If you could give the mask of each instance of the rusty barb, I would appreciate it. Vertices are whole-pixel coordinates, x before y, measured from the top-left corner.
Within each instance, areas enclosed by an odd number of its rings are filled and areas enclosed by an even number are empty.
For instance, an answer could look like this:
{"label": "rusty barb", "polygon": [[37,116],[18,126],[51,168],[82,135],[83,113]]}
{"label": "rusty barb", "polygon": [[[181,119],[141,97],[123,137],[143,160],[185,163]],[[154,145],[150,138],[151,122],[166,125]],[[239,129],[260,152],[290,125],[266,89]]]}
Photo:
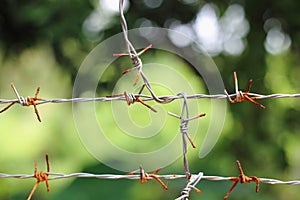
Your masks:
{"label": "rusty barb", "polygon": [[126,101],[128,106],[131,106],[129,105],[136,103],[134,102],[138,102],[140,103],[154,112],[157,112],[157,110],[156,110],[151,106],[147,104],[139,97],[140,95],[140,93],[136,95],[131,93],[127,93],[126,91],[122,94],[114,94],[110,96],[106,96],[107,98],[118,97],[124,97]]}
{"label": "rusty barb", "polygon": [[140,78],[142,76],[143,84],[138,94],[141,94],[145,88],[149,91],[154,101],[155,101],[158,103],[165,104],[170,102],[174,100],[175,99],[170,99],[166,97],[165,98],[161,98],[156,95],[153,90],[145,74],[142,70],[143,65],[142,60],[138,57],[141,55],[153,46],[151,44],[138,53],[133,53],[137,51],[133,50],[135,51],[128,53],[112,54],[115,56],[129,56],[131,59],[134,66],[135,67],[126,70],[122,72],[123,75],[128,73],[131,72],[136,69],[138,70],[135,81],[133,85],[136,86]]}
{"label": "rusty barb", "polygon": [[34,173],[33,177],[37,179],[37,180],[34,186],[31,191],[29,196],[28,196],[27,200],[30,200],[34,193],[39,183],[40,183],[45,181],[48,194],[50,191],[50,187],[48,181],[48,174],[50,171],[50,166],[48,156],[48,154],[46,154],[46,158],[47,172],[41,172],[43,171],[38,172],[37,169],[37,162],[35,162],[34,167]]}
{"label": "rusty barb", "polygon": [[125,53],[113,54],[113,56],[129,56],[131,59],[132,63],[134,66],[133,68],[129,69],[126,70],[122,72],[123,75],[128,73],[136,69],[138,70],[137,74],[136,75],[136,79],[133,85],[136,86],[137,82],[138,83],[140,76],[142,72],[142,62],[140,58],[138,57],[141,55],[145,52],[151,48],[152,48],[152,46],[151,44],[138,53]]}
{"label": "rusty barb", "polygon": [[38,104],[39,106],[39,102],[36,101],[42,101],[43,99],[37,97],[40,91],[40,87],[37,88],[36,92],[34,97],[29,97],[29,96],[25,98],[19,95],[19,94],[16,88],[12,82],[11,85],[11,86],[13,90],[17,97],[17,100],[13,102],[12,102],[7,106],[0,111],[0,113],[1,113],[7,110],[11,107],[16,103],[18,103],[23,106],[33,106],[34,108],[35,113],[39,122],[41,122],[41,118],[38,111],[37,106]]}
{"label": "rusty barb", "polygon": [[240,175],[237,177],[233,177],[229,179],[230,181],[234,182],[234,183],[228,192],[224,197],[224,200],[226,200],[235,188],[236,187],[238,182],[240,182],[242,184],[246,183],[255,182],[256,184],[256,192],[260,191],[259,190],[259,188],[260,178],[258,178],[255,176],[251,176],[249,177],[244,174],[242,167],[239,161],[237,159],[237,165],[240,172]]}
{"label": "rusty barb", "polygon": [[139,168],[139,169],[134,171],[127,174],[126,176],[134,175],[135,174],[139,174],[140,179],[140,183],[143,184],[148,181],[154,179],[161,185],[163,189],[168,190],[168,188],[166,184],[164,183],[163,182],[157,175],[158,173],[161,169],[162,168],[159,168],[152,173],[149,174],[145,172],[143,168],[142,167],[141,165]]}
{"label": "rusty barb", "polygon": [[249,101],[254,104],[260,107],[261,108],[265,108],[265,106],[255,101],[258,98],[254,97],[249,97],[249,95],[252,83],[253,82],[251,78],[249,81],[249,83],[246,92],[239,91],[238,88],[238,81],[236,72],[234,72],[234,77],[235,87],[236,97],[232,99],[231,98],[226,89],[224,91],[228,98],[230,102],[230,103],[234,103],[246,101]]}

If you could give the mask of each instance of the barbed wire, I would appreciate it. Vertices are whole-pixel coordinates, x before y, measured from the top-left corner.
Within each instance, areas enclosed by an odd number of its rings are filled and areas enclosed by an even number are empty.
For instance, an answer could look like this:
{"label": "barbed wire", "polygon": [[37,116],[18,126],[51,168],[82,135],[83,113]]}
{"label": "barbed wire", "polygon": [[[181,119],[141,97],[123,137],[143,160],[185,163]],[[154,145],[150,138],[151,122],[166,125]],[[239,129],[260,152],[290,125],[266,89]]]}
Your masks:
{"label": "barbed wire", "polygon": [[[107,174],[103,174],[81,173],[83,172],[78,173],[62,174],[64,173],[49,172],[48,175],[52,176],[53,177],[47,179],[50,180],[54,180],[70,178],[87,178],[108,179],[116,180],[121,179],[129,179],[136,180],[140,179],[140,175],[129,175]],[[285,181],[269,178],[260,178],[260,182],[262,183],[274,185],[300,185],[300,180],[297,180]],[[24,179],[28,179],[35,178],[33,174],[12,174],[0,173],[0,178],[7,178]],[[203,175],[201,179],[203,180],[216,181],[227,181],[231,179],[233,177],[213,176],[205,176]],[[186,174],[179,175],[171,174],[167,175],[157,175],[158,178],[169,180],[179,179],[186,178]],[[197,174],[191,174],[191,176],[195,176]],[[154,178],[150,178],[148,179],[152,179]]]}
{"label": "barbed wire", "polygon": [[[187,174],[167,174],[161,175],[157,174],[160,169],[158,169],[152,173],[146,173],[140,165],[139,169],[124,175],[116,174],[107,174],[79,173],[72,173],[68,174],[53,172],[50,171],[50,165],[48,157],[48,153],[46,156],[47,172],[37,171],[37,162],[34,163],[34,174],[12,174],[0,173],[0,178],[5,179],[31,179],[33,178],[37,180],[27,199],[30,200],[39,183],[46,181],[46,186],[48,193],[50,190],[49,181],[61,179],[78,178],[91,178],[113,180],[129,179],[130,180],[140,180],[141,184],[151,180],[155,180],[161,185],[163,189],[167,190],[168,188],[161,179],[168,180],[173,180],[187,178]],[[230,177],[218,176],[204,175],[203,171],[196,174],[189,174],[188,182],[186,186],[182,191],[180,196],[175,200],[185,200],[189,198],[189,193],[193,188],[197,193],[201,194],[203,192],[195,186],[202,180],[213,181],[229,181],[234,182],[234,185],[230,188],[229,192],[225,195],[224,199],[227,199],[239,181],[241,184],[245,183],[256,182],[256,193],[259,189],[259,183],[269,184],[274,185],[300,185],[300,180],[283,181],[281,180],[266,178],[258,178],[255,176],[246,176],[243,171],[241,165],[239,161],[237,161],[238,167],[240,171],[240,175],[237,177]]]}
{"label": "barbed wire", "polygon": [[[49,99],[33,97],[29,97],[25,98],[16,93],[18,99],[0,99],[0,104],[10,104],[0,111],[1,114],[15,104],[19,104],[22,106],[31,106],[31,105],[35,106],[36,112],[38,116],[36,105],[48,104],[69,103],[99,102],[124,101],[130,105],[135,102],[144,102],[151,101],[155,100],[154,96],[137,93],[139,94],[128,94],[125,92],[124,94],[120,94],[111,96],[100,97],[82,98],[63,98]],[[238,91],[238,93],[241,97],[247,95],[247,97],[253,100],[270,99],[293,98],[300,98],[300,93],[292,94],[260,94],[247,92]],[[237,95],[235,93],[226,95],[228,94],[222,94],[215,94],[211,95],[205,94],[186,94],[185,97],[187,99],[217,99],[236,98]],[[156,96],[157,99],[163,99],[167,102],[171,102],[171,101],[184,98],[183,96],[173,95],[165,95],[161,96]],[[249,99],[243,99],[239,101],[231,100],[230,103],[236,103],[248,100]],[[15,92],[17,88],[12,84],[11,84]],[[27,101],[22,101],[25,99]]]}
{"label": "barbed wire", "polygon": [[[94,102],[98,102],[121,101],[126,101],[126,95],[123,95],[119,96],[107,96],[101,97],[79,98],[61,98],[49,99],[41,98],[37,104],[37,105],[51,103],[55,104],[56,103],[75,103]],[[300,98],[300,93],[290,94],[285,94],[281,93],[275,94],[266,94],[248,93],[248,96],[257,100],[266,99],[271,99],[294,98]],[[235,94],[231,94],[227,96],[226,94],[215,94],[211,95],[207,94],[186,94],[186,98],[189,99],[225,99],[229,97],[234,97],[237,95]],[[183,97],[182,96],[172,95],[165,95],[161,96],[158,96],[158,98],[171,100],[183,99]],[[0,104],[6,104],[15,103],[19,104],[23,105],[19,101],[19,99],[0,99]],[[154,100],[152,96],[148,95],[140,94],[131,94],[132,96],[142,98],[143,101],[150,101]]]}
{"label": "barbed wire", "polygon": [[[259,94],[250,92],[252,81],[251,79],[245,92],[238,90],[238,81],[236,72],[234,72],[234,77],[235,93],[229,94],[225,88],[224,94],[188,94],[181,92],[175,95],[171,95],[157,96],[153,90],[148,79],[143,71],[143,64],[140,56],[151,48],[151,44],[138,53],[129,39],[127,23],[124,14],[124,0],[120,0],[119,4],[121,25],[128,53],[122,53],[114,54],[114,56],[128,56],[131,60],[133,67],[124,71],[123,74],[137,70],[135,81],[133,85],[136,86],[141,76],[143,83],[140,91],[136,94],[124,92],[123,94],[114,94],[111,96],[87,98],[67,98],[47,99],[38,97],[40,91],[40,87],[38,87],[34,96],[25,98],[19,94],[13,82],[11,86],[17,98],[18,99],[0,99],[0,104],[9,104],[0,111],[0,113],[4,112],[16,104],[23,106],[33,106],[37,118],[41,123],[41,118],[38,111],[37,106],[42,104],[53,103],[73,103],[96,102],[124,101],[129,105],[138,102],[155,112],[157,111],[145,102],[150,101],[154,101],[160,104],[166,104],[179,99],[183,99],[181,114],[179,115],[169,112],[168,114],[181,120],[179,126],[182,137],[183,163],[185,175],[180,175],[172,174],[158,175],[159,169],[151,173],[146,173],[141,166],[136,170],[126,175],[110,174],[74,173],[68,174],[51,172],[47,154],[46,156],[47,172],[37,171],[37,163],[34,164],[34,174],[12,174],[0,173],[0,178],[11,178],[24,179],[35,178],[36,182],[27,199],[30,200],[40,182],[45,182],[48,193],[50,190],[49,181],[54,180],[70,178],[86,178],[109,179],[118,180],[123,179],[140,180],[141,184],[151,180],[155,180],[161,185],[163,189],[168,189],[161,179],[167,179],[172,180],[186,178],[188,182],[181,192],[181,195],[175,200],[189,200],[190,191],[194,189],[198,193],[202,192],[196,186],[201,180],[216,181],[228,181],[235,182],[223,198],[226,200],[239,182],[242,184],[245,183],[256,182],[256,192],[259,192],[259,184],[262,183],[276,185],[274,184],[300,185],[300,180],[284,181],[267,178],[259,178],[255,176],[246,176],[243,171],[240,163],[237,161],[238,167],[241,174],[237,177],[209,176],[201,172],[194,174],[190,173],[187,156],[187,148],[186,137],[194,148],[196,147],[188,132],[188,122],[206,115],[202,114],[190,118],[188,108],[188,99],[228,99],[230,103],[238,103],[248,101],[262,108],[266,108],[256,100],[265,99],[292,98],[300,98],[300,93],[294,94]],[[141,94],[145,88],[151,95]]]}

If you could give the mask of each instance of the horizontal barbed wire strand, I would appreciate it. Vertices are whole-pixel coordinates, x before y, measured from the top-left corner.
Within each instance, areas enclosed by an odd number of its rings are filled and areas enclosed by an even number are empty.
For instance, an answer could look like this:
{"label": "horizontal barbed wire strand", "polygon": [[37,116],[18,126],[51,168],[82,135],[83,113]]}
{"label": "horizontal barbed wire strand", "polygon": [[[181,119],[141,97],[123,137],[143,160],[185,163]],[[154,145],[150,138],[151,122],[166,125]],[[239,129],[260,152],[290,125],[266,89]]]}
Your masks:
{"label": "horizontal barbed wire strand", "polygon": [[[48,180],[54,180],[70,178],[87,178],[108,179],[117,180],[124,179],[140,180],[140,175],[129,175],[107,174],[103,174],[81,173],[76,173],[66,174],[53,172],[49,172],[48,175],[51,176]],[[259,178],[261,183],[275,185],[279,184],[290,185],[300,185],[300,180],[293,180],[285,181],[269,178]],[[33,174],[10,174],[0,173],[0,178],[7,178],[24,179],[28,179],[35,178]],[[208,176],[204,175],[200,178],[203,180],[214,181],[230,181],[233,177],[213,176]],[[182,179],[186,179],[186,175],[180,174],[182,175],[170,174],[168,175],[156,175],[158,178],[163,179],[169,180]],[[193,176],[197,176],[197,174],[190,174]],[[150,177],[149,177],[149,179],[154,179]]]}
{"label": "horizontal barbed wire strand", "polygon": [[[43,99],[39,100],[38,105],[42,104],[53,103],[72,103],[93,102],[99,102],[120,101],[126,101],[125,95],[121,95],[123,96],[104,97],[82,98],[65,98],[47,99],[41,98]],[[300,98],[300,93],[292,94],[265,94],[249,93],[247,94],[251,97],[255,97],[256,100],[265,99],[270,99],[291,98]],[[186,96],[187,99],[226,99],[228,98],[226,94],[217,94],[213,95],[201,94],[191,94]],[[158,98],[163,99],[174,100],[183,98],[182,96],[172,95],[166,95],[162,96],[158,96]],[[138,94],[131,94],[135,96],[142,98],[143,101],[151,101],[155,99],[152,96],[148,95]],[[0,99],[0,104],[19,103],[19,99]],[[236,97],[236,93],[228,95],[231,97]]]}

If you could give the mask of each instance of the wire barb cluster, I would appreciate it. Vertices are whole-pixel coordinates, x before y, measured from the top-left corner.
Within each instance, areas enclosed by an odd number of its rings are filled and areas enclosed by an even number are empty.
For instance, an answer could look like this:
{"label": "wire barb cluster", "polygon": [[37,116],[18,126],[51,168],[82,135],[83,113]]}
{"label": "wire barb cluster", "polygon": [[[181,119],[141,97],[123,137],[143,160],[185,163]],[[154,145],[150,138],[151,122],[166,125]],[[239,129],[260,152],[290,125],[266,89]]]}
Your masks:
{"label": "wire barb cluster", "polygon": [[224,91],[228,98],[231,103],[243,102],[244,101],[249,101],[254,104],[260,107],[261,108],[265,108],[265,106],[255,101],[258,98],[254,97],[249,97],[249,95],[252,83],[252,79],[249,80],[249,83],[246,92],[239,91],[238,88],[238,81],[236,72],[234,72],[234,77],[235,87],[236,97],[233,99],[229,96],[226,89]]}
{"label": "wire barb cluster", "polygon": [[260,191],[259,190],[259,187],[260,179],[255,176],[251,176],[249,177],[244,174],[242,167],[239,161],[237,161],[238,169],[239,167],[240,175],[237,177],[232,178],[229,180],[234,182],[234,183],[226,195],[225,194],[224,200],[226,200],[235,188],[237,185],[239,181],[242,184],[246,183],[255,182],[256,184],[256,192]]}
{"label": "wire barb cluster", "polygon": [[7,110],[16,103],[18,103],[23,106],[30,106],[32,105],[34,107],[35,113],[39,122],[41,122],[41,118],[38,111],[37,106],[39,103],[36,101],[41,101],[42,99],[37,97],[40,91],[40,87],[37,88],[36,92],[34,97],[29,97],[25,98],[19,95],[19,94],[16,88],[12,82],[11,85],[11,86],[13,90],[17,97],[17,100],[15,101],[11,101],[10,104],[1,110],[0,109],[0,113],[1,113]]}
{"label": "wire barb cluster", "polygon": [[37,169],[37,162],[35,162],[34,167],[34,173],[33,178],[36,178],[37,180],[28,197],[27,200],[30,200],[32,197],[37,187],[40,182],[44,182],[45,181],[48,194],[50,191],[50,187],[48,181],[49,180],[48,177],[50,170],[50,166],[48,156],[48,154],[46,154],[46,160],[47,168],[47,172],[41,172],[43,171],[38,172]]}
{"label": "wire barb cluster", "polygon": [[129,173],[126,175],[133,175],[137,173],[139,174],[140,182],[142,184],[143,184],[149,180],[155,179],[162,187],[163,189],[168,190],[168,188],[166,184],[159,178],[157,174],[161,169],[162,168],[159,168],[152,173],[150,174],[146,173],[142,167],[141,165],[139,168],[139,169]]}

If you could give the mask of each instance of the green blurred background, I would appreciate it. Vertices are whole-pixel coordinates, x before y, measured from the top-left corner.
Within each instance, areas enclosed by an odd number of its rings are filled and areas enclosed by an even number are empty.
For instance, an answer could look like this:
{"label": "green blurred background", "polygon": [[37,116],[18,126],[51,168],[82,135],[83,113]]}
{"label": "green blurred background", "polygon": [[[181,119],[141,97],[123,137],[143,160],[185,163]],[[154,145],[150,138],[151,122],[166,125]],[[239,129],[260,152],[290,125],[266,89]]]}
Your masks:
{"label": "green blurred background", "polygon": [[[223,78],[225,86],[230,92],[234,91],[232,71],[238,71],[240,89],[246,89],[249,78],[253,79],[252,91],[263,94],[278,93],[296,93],[300,91],[299,45],[300,37],[300,2],[295,0],[287,1],[274,0],[254,1],[233,0],[215,1],[180,0],[132,0],[127,2],[126,13],[129,28],[156,26],[168,28],[184,32],[203,45],[214,60]],[[69,0],[18,1],[2,0],[0,8],[0,98],[7,99],[16,98],[9,85],[13,81],[22,96],[33,96],[37,86],[41,87],[40,96],[44,98],[71,98],[73,82],[80,64],[92,49],[103,40],[121,31],[119,20],[117,1],[101,0],[97,1]],[[260,100],[267,108],[263,110],[250,103],[228,105],[226,121],[220,139],[209,155],[202,159],[190,152],[189,156],[191,173],[202,171],[207,175],[238,176],[235,160],[240,160],[246,174],[288,180],[300,178],[299,136],[300,102],[296,99]],[[78,137],[73,119],[71,104],[39,105],[39,110],[43,123],[38,123],[34,115],[33,108],[25,108],[15,106],[0,115],[0,153],[0,172],[12,174],[33,172],[33,162],[38,161],[40,171],[45,169],[44,154],[49,153],[52,171],[65,173],[80,172],[103,173],[122,173],[101,164],[88,153]],[[38,188],[32,199],[175,199],[185,185],[185,180],[165,181],[170,190],[165,191],[153,180],[141,186],[138,181],[122,180],[69,179],[50,182],[51,193],[47,194],[43,183]],[[259,193],[255,194],[255,184],[239,185],[229,199],[298,199],[300,192],[299,186],[278,186],[262,185]],[[0,179],[0,200],[26,199],[35,180]],[[198,186],[204,193],[199,195],[191,191],[191,199],[222,199],[231,186],[230,182],[217,182],[201,181]],[[120,77],[120,73],[131,64],[126,59],[118,64],[105,80],[100,80],[98,94],[100,96],[111,94],[115,83]],[[181,66],[186,76],[194,76],[193,71],[182,60],[174,59],[169,55],[157,54],[153,50],[144,58],[153,62],[166,63],[170,66]],[[180,159],[171,165],[161,170],[162,174],[183,173],[182,163]],[[188,41],[174,41],[174,45],[183,46],[189,45]],[[140,105],[134,105],[128,109],[138,110]],[[197,84],[200,80],[193,80],[191,84]],[[200,135],[195,142],[201,143]],[[173,127],[178,125],[175,119]],[[205,90],[198,88],[200,92]]]}

